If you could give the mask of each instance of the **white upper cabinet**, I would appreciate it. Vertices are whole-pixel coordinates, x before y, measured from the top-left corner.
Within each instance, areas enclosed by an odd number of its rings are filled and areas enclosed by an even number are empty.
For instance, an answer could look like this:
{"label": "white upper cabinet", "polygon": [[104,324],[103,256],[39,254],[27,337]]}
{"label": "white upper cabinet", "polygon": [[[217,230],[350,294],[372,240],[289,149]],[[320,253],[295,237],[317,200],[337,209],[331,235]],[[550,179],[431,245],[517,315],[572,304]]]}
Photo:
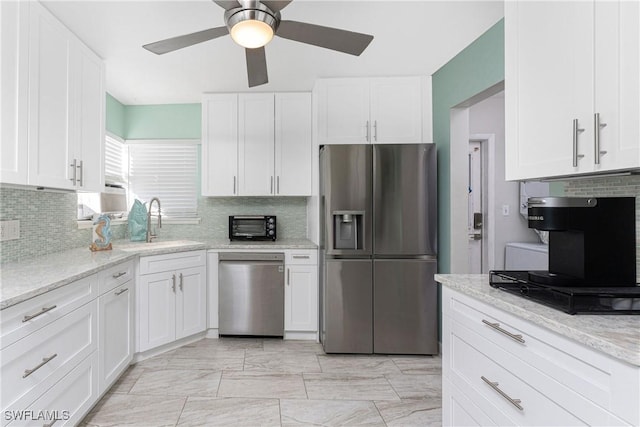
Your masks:
{"label": "white upper cabinet", "polygon": [[305,196],[311,194],[311,99],[309,93],[260,93],[256,94],[205,94],[202,101],[203,127],[202,160],[202,195],[207,196],[264,196],[287,195]]}
{"label": "white upper cabinet", "polygon": [[238,163],[240,195],[250,196],[273,195],[275,190],[274,163],[274,95],[270,93],[261,93],[257,94],[239,94],[238,120],[239,124],[238,141]]}
{"label": "white upper cabinet", "polygon": [[505,3],[506,178],[511,180],[588,174],[640,167],[640,133],[638,129],[640,97],[638,87],[640,72],[638,64],[640,40],[637,23],[640,19],[638,2],[539,2],[515,1]]}
{"label": "white upper cabinet", "polygon": [[104,129],[105,99],[103,62],[37,1],[2,5],[2,46],[3,52],[2,75],[2,182],[87,191],[101,191],[104,186]]}
{"label": "white upper cabinet", "polygon": [[203,96],[202,103],[202,183],[202,195],[207,196],[232,196],[237,195],[238,161],[238,94],[212,94]]}
{"label": "white upper cabinet", "polygon": [[312,126],[311,93],[275,93],[275,194],[287,196],[306,196],[311,194],[311,132]]}
{"label": "white upper cabinet", "polygon": [[318,144],[394,143],[412,143],[431,142],[431,88],[430,77],[386,77],[384,78],[347,78],[321,79],[317,81],[314,90],[316,113]]}
{"label": "white upper cabinet", "polygon": [[28,87],[27,81],[28,75],[28,26],[20,23],[28,18],[28,10],[29,6],[27,2],[4,2],[0,3],[0,45],[2,56],[0,75],[0,110],[2,121],[0,128],[0,183],[26,184],[28,173],[28,153],[26,141],[27,129],[27,109]]}

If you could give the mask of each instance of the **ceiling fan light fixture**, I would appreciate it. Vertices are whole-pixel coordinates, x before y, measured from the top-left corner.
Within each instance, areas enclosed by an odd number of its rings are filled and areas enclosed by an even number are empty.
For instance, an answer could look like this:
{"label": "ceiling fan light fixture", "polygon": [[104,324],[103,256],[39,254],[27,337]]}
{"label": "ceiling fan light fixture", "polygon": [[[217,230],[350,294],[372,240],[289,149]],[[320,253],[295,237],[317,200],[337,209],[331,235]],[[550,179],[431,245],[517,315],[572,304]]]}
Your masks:
{"label": "ceiling fan light fixture", "polygon": [[262,5],[260,9],[238,9],[227,11],[226,23],[233,41],[243,47],[252,49],[264,46],[271,41],[275,33],[279,20],[276,16],[280,14],[274,14],[268,9]]}

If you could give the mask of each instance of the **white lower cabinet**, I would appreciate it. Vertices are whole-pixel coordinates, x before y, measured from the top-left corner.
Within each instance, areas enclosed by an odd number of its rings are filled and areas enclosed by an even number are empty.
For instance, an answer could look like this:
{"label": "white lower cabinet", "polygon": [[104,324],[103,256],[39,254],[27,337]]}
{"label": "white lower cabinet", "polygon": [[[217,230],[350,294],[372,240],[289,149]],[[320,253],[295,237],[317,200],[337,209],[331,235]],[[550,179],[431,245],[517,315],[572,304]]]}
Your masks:
{"label": "white lower cabinet", "polygon": [[142,352],[190,335],[204,331],[207,326],[207,291],[205,251],[192,251],[182,253],[141,257],[137,286],[138,344],[138,351]]}
{"label": "white lower cabinet", "polygon": [[443,314],[442,352],[443,356],[443,425],[607,425],[637,425],[640,420],[637,408],[640,384],[627,379],[640,377],[640,369],[595,351],[569,339],[559,336],[519,318],[443,286],[442,298]]}
{"label": "white lower cabinet", "polygon": [[285,252],[286,273],[285,278],[285,332],[317,332],[318,328],[318,285],[317,250],[292,250]]}
{"label": "white lower cabinet", "polygon": [[[114,270],[108,270],[102,275],[105,279],[101,281],[101,285],[105,282],[111,282],[111,286],[107,285],[106,292],[99,297],[99,350],[101,355],[99,365],[99,389],[101,393],[107,390],[128,367],[133,357],[134,332],[133,323],[134,294],[135,288],[132,275],[133,263],[129,262],[121,267],[119,266]],[[119,279],[126,276],[128,280],[123,283],[119,283]]]}

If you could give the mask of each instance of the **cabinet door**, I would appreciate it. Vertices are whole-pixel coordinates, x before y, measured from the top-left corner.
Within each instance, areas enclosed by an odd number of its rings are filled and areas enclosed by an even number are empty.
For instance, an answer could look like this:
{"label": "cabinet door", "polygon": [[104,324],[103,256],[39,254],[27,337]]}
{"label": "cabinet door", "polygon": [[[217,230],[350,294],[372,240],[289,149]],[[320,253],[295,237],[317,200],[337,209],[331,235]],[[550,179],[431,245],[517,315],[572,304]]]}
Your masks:
{"label": "cabinet door", "polygon": [[100,192],[104,190],[104,136],[105,128],[104,117],[105,105],[104,68],[102,60],[79,42],[75,42],[74,46],[77,59],[74,67],[76,95],[73,99],[73,129],[75,133],[73,138],[75,156],[81,164],[78,170],[78,189],[87,191]]}
{"label": "cabinet door", "polygon": [[205,95],[202,100],[202,182],[202,196],[233,196],[238,194],[238,152],[237,148],[238,138],[238,94],[217,94],[215,95]]}
{"label": "cabinet door", "polygon": [[238,149],[239,195],[246,196],[254,196],[273,195],[275,191],[274,160],[274,96],[271,92],[266,94],[240,94],[238,101]]}
{"label": "cabinet door", "polygon": [[320,80],[316,83],[317,105],[318,144],[361,144],[370,142],[370,135],[369,106],[370,102],[369,93],[369,79],[345,78],[347,79],[328,79]]}
{"label": "cabinet door", "polygon": [[74,175],[77,171],[73,162],[74,158],[70,141],[70,133],[71,121],[69,100],[71,80],[70,70],[71,40],[69,31],[37,2],[29,2],[30,10],[29,43],[29,132],[28,140],[29,162],[29,184],[57,188],[75,189]]}
{"label": "cabinet door", "polygon": [[596,171],[607,171],[621,169],[640,168],[640,25],[640,6],[639,2],[619,1],[595,2],[595,107],[594,112],[600,115],[600,123],[607,125],[596,130],[594,122],[594,132],[599,132],[599,150],[594,146],[594,157],[600,152],[600,163],[595,165]]}
{"label": "cabinet door", "polygon": [[317,274],[317,266],[313,265],[293,265],[287,267],[287,271],[285,291],[285,331],[317,331],[318,319],[318,297]]}
{"label": "cabinet door", "polygon": [[138,292],[139,340],[139,350],[144,351],[175,340],[175,317],[176,313],[175,304],[177,288],[177,278],[174,272],[164,272],[139,276]]}
{"label": "cabinet door", "polygon": [[422,143],[422,86],[420,77],[398,77],[396,78],[378,78],[370,79],[371,119],[371,136],[370,140],[374,143]]}
{"label": "cabinet door", "polygon": [[[505,2],[505,64],[506,142],[506,179],[519,179],[558,176],[593,171],[593,2],[521,2]],[[577,131],[577,150],[574,154],[574,120],[578,121],[578,128],[585,131]],[[572,166],[577,155],[577,167]]]}
{"label": "cabinet door", "polygon": [[275,95],[275,173],[276,179],[275,194],[289,196],[311,196],[311,93],[287,93]]}
{"label": "cabinet door", "polygon": [[0,182],[26,185],[28,177],[27,122],[27,113],[28,87],[27,83],[28,71],[28,16],[29,4],[25,2],[0,2],[0,43],[2,54],[2,58],[0,74],[0,110],[2,121],[0,128]]}
{"label": "cabinet door", "polygon": [[99,350],[101,354],[100,363],[100,393],[105,392],[127,367],[132,359],[133,351],[133,298],[134,286],[133,282],[129,281],[102,295],[99,299]]}
{"label": "cabinet door", "polygon": [[206,299],[207,293],[206,268],[203,266],[176,271],[178,287],[176,303],[176,339],[188,336],[205,330],[207,324]]}

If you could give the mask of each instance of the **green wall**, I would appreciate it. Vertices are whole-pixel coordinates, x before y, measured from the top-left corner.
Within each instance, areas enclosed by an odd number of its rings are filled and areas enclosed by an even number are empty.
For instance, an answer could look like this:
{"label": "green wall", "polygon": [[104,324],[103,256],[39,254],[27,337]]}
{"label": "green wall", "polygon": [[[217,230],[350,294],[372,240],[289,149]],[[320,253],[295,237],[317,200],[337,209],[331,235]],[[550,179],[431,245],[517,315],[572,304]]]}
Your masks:
{"label": "green wall", "polygon": [[126,139],[130,140],[135,139],[201,139],[201,104],[141,105],[125,106],[126,114]]}
{"label": "green wall", "polygon": [[125,139],[125,130],[126,126],[125,113],[125,106],[107,92],[106,97],[106,116],[105,123],[107,131],[120,137]]}
{"label": "green wall", "polygon": [[477,94],[497,84],[504,80],[504,20],[502,19],[432,75],[433,95],[433,137],[438,150],[438,187],[439,223],[438,227],[439,243],[439,273],[449,273],[451,260],[450,253],[451,248],[450,217],[450,182],[450,109]]}

